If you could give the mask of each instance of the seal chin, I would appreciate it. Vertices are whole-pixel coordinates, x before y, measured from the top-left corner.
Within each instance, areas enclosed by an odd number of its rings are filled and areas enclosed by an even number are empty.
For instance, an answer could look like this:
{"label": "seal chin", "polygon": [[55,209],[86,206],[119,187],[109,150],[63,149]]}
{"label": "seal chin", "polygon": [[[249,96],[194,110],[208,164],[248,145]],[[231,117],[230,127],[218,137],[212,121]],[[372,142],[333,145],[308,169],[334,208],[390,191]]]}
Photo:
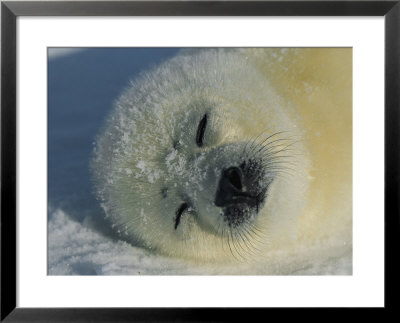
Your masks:
{"label": "seal chin", "polygon": [[224,214],[223,212],[224,220],[228,226],[235,228],[246,225],[253,221],[257,214],[258,214],[258,210],[254,208],[249,207],[245,204],[239,204],[235,205],[231,205],[224,208]]}

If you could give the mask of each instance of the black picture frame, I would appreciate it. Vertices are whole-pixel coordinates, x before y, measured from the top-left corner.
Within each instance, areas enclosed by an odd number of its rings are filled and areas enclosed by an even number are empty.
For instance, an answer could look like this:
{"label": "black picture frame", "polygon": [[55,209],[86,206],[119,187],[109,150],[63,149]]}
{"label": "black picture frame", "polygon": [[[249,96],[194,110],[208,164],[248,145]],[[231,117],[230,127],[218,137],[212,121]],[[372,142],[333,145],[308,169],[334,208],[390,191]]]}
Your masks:
{"label": "black picture frame", "polygon": [[[16,161],[16,43],[17,39],[16,20],[18,16],[384,16],[385,22],[385,218],[385,310],[395,310],[399,284],[399,275],[397,271],[397,260],[399,253],[399,233],[400,229],[399,208],[399,161],[400,153],[399,146],[400,94],[400,0],[396,1],[230,1],[106,1],[68,2],[49,1],[43,2],[5,1],[1,2],[1,296],[1,321],[10,322],[76,322],[97,321],[101,322],[156,321],[238,321],[244,315],[252,320],[267,319],[266,309],[190,308],[24,308],[16,307],[17,292],[16,287],[16,195],[17,184]],[[380,316],[380,309],[375,312]]]}

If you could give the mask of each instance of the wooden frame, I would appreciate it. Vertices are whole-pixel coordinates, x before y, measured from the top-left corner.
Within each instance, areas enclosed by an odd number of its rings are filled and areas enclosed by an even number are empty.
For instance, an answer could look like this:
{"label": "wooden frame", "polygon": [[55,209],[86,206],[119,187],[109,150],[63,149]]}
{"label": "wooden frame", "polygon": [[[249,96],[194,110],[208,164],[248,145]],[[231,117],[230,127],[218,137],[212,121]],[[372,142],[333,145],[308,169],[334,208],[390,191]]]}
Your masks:
{"label": "wooden frame", "polygon": [[[234,321],[239,319],[238,309],[118,309],[114,308],[48,309],[16,308],[16,132],[16,17],[21,16],[193,16],[374,16],[385,16],[385,22],[385,308],[390,309],[395,307],[395,296],[399,286],[399,275],[396,271],[396,257],[399,253],[399,204],[397,200],[399,196],[399,155],[400,63],[400,5],[398,1],[245,1],[200,1],[182,2],[156,1],[144,2],[138,1],[42,2],[4,1],[1,5],[1,233],[1,321],[11,322],[28,321],[74,322],[95,321],[111,321],[115,322],[138,321]],[[239,310],[243,315],[266,315],[263,309]]]}

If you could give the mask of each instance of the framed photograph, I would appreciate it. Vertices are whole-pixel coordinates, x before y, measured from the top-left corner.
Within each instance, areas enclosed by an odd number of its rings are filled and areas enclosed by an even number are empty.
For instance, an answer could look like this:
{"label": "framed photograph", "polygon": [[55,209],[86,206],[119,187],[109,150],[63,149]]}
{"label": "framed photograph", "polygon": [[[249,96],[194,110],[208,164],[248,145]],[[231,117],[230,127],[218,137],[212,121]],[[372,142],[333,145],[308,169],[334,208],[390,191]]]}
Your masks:
{"label": "framed photograph", "polygon": [[393,255],[398,253],[398,206],[399,12],[399,1],[229,2],[136,2],[34,2],[2,1],[2,119],[1,290],[1,321],[171,321],[236,320],[238,307],[246,315],[270,308],[360,307],[393,308],[392,290],[397,286]]}

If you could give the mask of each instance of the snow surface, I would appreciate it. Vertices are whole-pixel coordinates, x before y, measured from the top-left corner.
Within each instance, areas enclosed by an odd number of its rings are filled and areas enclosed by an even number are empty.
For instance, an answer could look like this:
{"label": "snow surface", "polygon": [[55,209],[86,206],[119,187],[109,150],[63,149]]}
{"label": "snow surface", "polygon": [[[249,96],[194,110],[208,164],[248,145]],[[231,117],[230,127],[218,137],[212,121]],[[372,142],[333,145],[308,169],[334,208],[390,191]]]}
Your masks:
{"label": "snow surface", "polygon": [[270,268],[269,259],[260,259],[256,262],[242,263],[216,266],[212,264],[195,264],[179,259],[173,259],[154,254],[121,241],[111,239],[92,229],[87,225],[79,223],[71,219],[64,211],[57,209],[50,214],[48,227],[49,231],[48,241],[49,245],[48,256],[48,274],[53,275],[180,275],[216,275],[220,274],[229,275],[241,274],[252,275],[262,275],[269,272],[274,274],[295,275],[348,275],[352,273],[352,254],[344,249],[316,250],[319,261],[315,261],[313,250],[308,250],[304,258],[304,251],[301,256],[293,254],[289,263],[280,262],[279,267]]}

